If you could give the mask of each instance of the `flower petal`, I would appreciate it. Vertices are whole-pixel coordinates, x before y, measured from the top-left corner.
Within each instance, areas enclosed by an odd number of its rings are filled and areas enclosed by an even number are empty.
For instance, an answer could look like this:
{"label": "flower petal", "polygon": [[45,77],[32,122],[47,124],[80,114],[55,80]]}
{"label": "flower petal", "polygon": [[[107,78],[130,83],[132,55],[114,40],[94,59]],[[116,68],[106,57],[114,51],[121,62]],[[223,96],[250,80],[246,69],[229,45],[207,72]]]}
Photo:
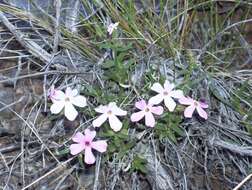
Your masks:
{"label": "flower petal", "polygon": [[91,164],[95,163],[95,158],[92,152],[92,151],[91,147],[86,147],[85,150],[85,156],[84,160],[86,164]]}
{"label": "flower petal", "polygon": [[105,113],[99,116],[99,117],[94,120],[93,121],[92,123],[94,127],[99,127],[106,121],[108,117],[107,113]]}
{"label": "flower petal", "polygon": [[145,125],[149,127],[154,127],[155,123],[155,119],[152,113],[151,112],[147,112],[145,115]]}
{"label": "flower petal", "polygon": [[180,104],[187,105],[189,105],[194,104],[194,100],[192,98],[188,97],[183,97],[178,100]]}
{"label": "flower petal", "polygon": [[184,116],[187,118],[191,118],[193,113],[195,109],[195,106],[193,105],[191,105],[187,107],[184,111]]}
{"label": "flower petal", "polygon": [[60,113],[64,107],[65,105],[64,101],[57,101],[53,102],[53,103],[50,108],[51,113],[56,114]]}
{"label": "flower petal", "polygon": [[162,93],[158,94],[157,95],[150,98],[148,102],[149,104],[156,105],[163,101],[164,97]]}
{"label": "flower petal", "polygon": [[206,120],[208,117],[206,112],[199,106],[196,107],[196,108],[199,115]]}
{"label": "flower petal", "polygon": [[69,87],[67,87],[65,91],[65,95],[68,97],[71,97],[72,95],[72,89]]}
{"label": "flower petal", "polygon": [[132,122],[136,122],[142,119],[145,115],[145,111],[138,111],[140,112],[133,113],[131,116],[131,120]]}
{"label": "flower petal", "polygon": [[112,24],[114,23],[109,24],[108,28],[107,26],[107,31],[109,34],[110,36],[112,34],[115,29],[116,31],[118,24],[119,26],[119,22],[115,22],[117,23]]}
{"label": "flower petal", "polygon": [[70,152],[73,156],[74,155],[78,154],[84,150],[84,146],[80,144],[73,144],[71,145],[70,146]]}
{"label": "flower petal", "polygon": [[108,105],[109,110],[110,109],[116,106],[116,102],[110,102]]}
{"label": "flower petal", "polygon": [[139,100],[141,101],[137,101],[135,104],[135,107],[141,110],[144,110],[146,106],[146,104],[145,100]]}
{"label": "flower petal", "polygon": [[81,107],[85,107],[87,105],[86,100],[87,99],[83,96],[79,95],[76,96],[71,98],[71,103],[75,105],[76,106]]}
{"label": "flower petal", "polygon": [[168,96],[166,97],[165,97],[164,101],[165,105],[171,113],[172,112],[173,112],[176,106],[176,105],[175,101],[170,97]]}
{"label": "flower petal", "polygon": [[110,126],[115,132],[120,131],[122,127],[122,123],[121,122],[116,116],[112,114],[113,115],[109,115],[109,122]]}
{"label": "flower petal", "polygon": [[107,144],[106,140],[97,140],[99,141],[92,142],[91,147],[96,150],[102,153],[106,151],[107,149]]}
{"label": "flower petal", "polygon": [[81,143],[83,140],[84,142],[84,135],[82,133],[78,132],[72,137],[72,139],[74,142]]}
{"label": "flower petal", "polygon": [[151,112],[157,115],[161,115],[163,112],[163,107],[161,106],[154,106],[156,107],[151,107]]}
{"label": "flower petal", "polygon": [[169,95],[174,98],[179,99],[183,97],[183,91],[181,90],[174,90],[170,92]]}
{"label": "flower petal", "polygon": [[78,113],[74,107],[70,102],[65,102],[65,115],[68,120],[72,121],[77,117]]}
{"label": "flower petal", "polygon": [[65,98],[65,93],[62,91],[53,89],[55,90],[51,91],[49,96],[52,101],[52,102],[57,101],[62,101],[63,100],[64,102]]}
{"label": "flower petal", "polygon": [[108,110],[108,106],[105,106],[101,105],[96,108],[95,109],[96,112],[101,113],[106,113]]}
{"label": "flower petal", "polygon": [[164,89],[160,83],[154,83],[151,88],[151,90],[152,90],[158,93],[163,93]]}
{"label": "flower petal", "polygon": [[164,84],[164,90],[166,90],[169,94],[170,90],[171,92],[173,88],[174,90],[175,85],[172,83],[170,83],[167,79]]}
{"label": "flower petal", "polygon": [[77,89],[73,89],[71,93],[71,96],[77,96],[78,94],[78,90]]}
{"label": "flower petal", "polygon": [[85,140],[88,141],[92,142],[96,135],[96,131],[93,130],[92,132],[90,129],[85,129],[84,134],[85,132]]}
{"label": "flower petal", "polygon": [[123,116],[127,115],[127,111],[125,111],[120,108],[116,106],[115,106],[111,108],[111,112],[112,111],[114,115]]}
{"label": "flower petal", "polygon": [[207,104],[204,102],[199,101],[200,107],[204,108],[208,108],[208,104]]}

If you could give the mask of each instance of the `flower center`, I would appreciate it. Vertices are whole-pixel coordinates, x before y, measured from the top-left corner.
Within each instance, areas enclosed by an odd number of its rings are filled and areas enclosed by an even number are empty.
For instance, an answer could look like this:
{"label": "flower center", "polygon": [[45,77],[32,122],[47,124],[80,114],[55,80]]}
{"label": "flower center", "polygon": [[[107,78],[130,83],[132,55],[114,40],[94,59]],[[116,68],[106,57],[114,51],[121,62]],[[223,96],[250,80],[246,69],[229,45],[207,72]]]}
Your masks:
{"label": "flower center", "polygon": [[90,146],[90,142],[89,141],[85,141],[85,146]]}
{"label": "flower center", "polygon": [[165,90],[163,93],[164,96],[167,96],[168,94],[167,90],[166,92]]}
{"label": "flower center", "polygon": [[198,106],[198,102],[194,101],[194,105],[197,106]]}
{"label": "flower center", "polygon": [[149,112],[151,110],[148,108],[149,107],[145,108],[145,112]]}
{"label": "flower center", "polygon": [[113,114],[112,113],[112,111],[110,110],[106,113],[109,115]]}
{"label": "flower center", "polygon": [[67,96],[65,99],[66,102],[69,102],[70,100],[69,96],[68,98]]}

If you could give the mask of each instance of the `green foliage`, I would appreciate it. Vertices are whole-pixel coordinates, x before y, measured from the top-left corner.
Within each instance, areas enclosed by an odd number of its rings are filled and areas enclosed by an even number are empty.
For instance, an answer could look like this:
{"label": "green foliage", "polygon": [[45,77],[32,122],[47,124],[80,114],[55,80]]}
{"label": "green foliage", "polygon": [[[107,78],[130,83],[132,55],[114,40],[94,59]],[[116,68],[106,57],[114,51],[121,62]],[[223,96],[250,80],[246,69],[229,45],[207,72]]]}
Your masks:
{"label": "green foliage", "polygon": [[146,159],[145,159],[138,155],[135,155],[131,166],[130,171],[133,172],[135,171],[140,172],[144,174],[148,173],[147,172],[146,166],[147,162]]}
{"label": "green foliage", "polygon": [[183,128],[182,130],[179,126],[179,125],[181,122],[181,116],[178,114],[174,113],[170,113],[166,112],[158,121],[158,122],[155,128],[155,135],[161,140],[167,138],[176,143],[177,142],[177,138],[183,136],[184,134]]}
{"label": "green foliage", "polygon": [[101,136],[105,138],[110,139],[109,143],[108,152],[110,155],[114,153],[118,153],[118,154],[117,158],[120,159],[125,155],[127,154],[129,150],[130,150],[134,147],[136,143],[134,139],[133,141],[128,134],[128,132],[129,124],[127,120],[124,120],[123,123],[123,129],[118,132],[113,132],[108,125],[107,125],[105,130],[100,133]]}
{"label": "green foliage", "polygon": [[131,56],[129,53],[131,48],[132,48],[132,44],[129,44],[125,46],[115,42],[116,43],[108,43],[103,45],[102,47],[104,48],[108,48],[114,51],[114,59],[112,60],[107,60],[102,66],[105,72],[105,79],[107,80],[111,80],[118,83],[122,83],[123,84],[128,82],[129,77],[129,73],[132,66],[135,62],[135,61]]}
{"label": "green foliage", "polygon": [[97,105],[102,104],[107,104],[110,102],[123,102],[127,98],[127,94],[126,94],[124,89],[118,87],[120,86],[115,82],[111,81],[107,81],[105,86],[102,88],[98,85],[86,86],[83,89],[83,94],[90,97],[95,98],[95,100],[97,103]]}
{"label": "green foliage", "polygon": [[85,168],[84,159],[84,158],[83,154],[79,154],[78,156],[78,160],[81,167],[84,168]]}
{"label": "green foliage", "polygon": [[69,154],[70,150],[69,152],[69,148],[63,147],[64,148],[57,149],[55,152],[56,155],[60,156],[64,155]]}

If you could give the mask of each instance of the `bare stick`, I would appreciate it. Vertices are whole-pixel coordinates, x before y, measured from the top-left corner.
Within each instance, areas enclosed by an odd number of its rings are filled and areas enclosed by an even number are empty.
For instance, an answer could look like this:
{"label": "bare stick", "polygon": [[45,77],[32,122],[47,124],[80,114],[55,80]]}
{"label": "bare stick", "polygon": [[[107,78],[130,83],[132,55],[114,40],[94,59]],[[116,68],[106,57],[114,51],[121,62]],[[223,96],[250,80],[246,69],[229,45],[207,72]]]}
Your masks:
{"label": "bare stick", "polygon": [[249,179],[250,181],[250,179],[252,176],[252,174],[249,175],[240,182],[233,190],[237,190],[241,188],[239,187],[242,187]]}
{"label": "bare stick", "polygon": [[[9,110],[13,113],[27,125],[33,133],[38,139],[40,142],[46,149],[57,162],[60,163],[60,162],[56,157],[47,146],[43,141],[38,134],[37,130],[33,127],[35,126],[31,126],[23,117],[22,119],[22,116],[12,109],[8,107]],[[5,106],[7,105],[1,101],[0,100],[0,104],[1,104]]]}
{"label": "bare stick", "polygon": [[98,155],[96,162],[95,177],[94,183],[93,190],[97,190],[98,189],[99,181],[100,166],[101,162],[101,155]]}
{"label": "bare stick", "polygon": [[213,145],[221,148],[226,149],[232,152],[234,152],[243,156],[248,156],[252,157],[252,148],[249,146],[238,146],[238,145],[225,142],[225,141],[214,139]]}
{"label": "bare stick", "polygon": [[66,164],[70,162],[74,157],[71,158],[64,162],[59,164],[58,166],[53,169],[37,179],[22,189],[23,190],[24,190],[28,188],[37,183],[46,177],[50,175],[59,169],[63,168],[67,165]]}
{"label": "bare stick", "polygon": [[24,34],[16,29],[14,25],[11,23],[9,21],[6,16],[5,16],[3,12],[0,11],[0,21],[4,22],[3,23],[10,31],[15,37],[20,44],[27,49],[27,51],[33,55],[41,60],[41,61],[49,63],[52,58],[51,54],[50,54],[47,52],[36,43],[30,40],[28,40],[25,38],[25,34]]}
{"label": "bare stick", "polygon": [[[91,74],[93,73],[83,72],[74,72],[68,71],[70,72],[62,71],[49,71],[45,72],[38,72],[26,75],[23,75],[13,79],[14,78],[9,78],[2,80],[0,80],[0,83],[3,83],[19,79],[29,78],[32,77],[36,77],[46,75],[62,74],[70,75],[83,74]],[[5,78],[4,75],[3,78]]]}
{"label": "bare stick", "polygon": [[55,55],[58,51],[59,42],[60,38],[60,17],[61,3],[62,5],[61,0],[55,0],[56,16],[55,30],[54,41],[53,52]]}

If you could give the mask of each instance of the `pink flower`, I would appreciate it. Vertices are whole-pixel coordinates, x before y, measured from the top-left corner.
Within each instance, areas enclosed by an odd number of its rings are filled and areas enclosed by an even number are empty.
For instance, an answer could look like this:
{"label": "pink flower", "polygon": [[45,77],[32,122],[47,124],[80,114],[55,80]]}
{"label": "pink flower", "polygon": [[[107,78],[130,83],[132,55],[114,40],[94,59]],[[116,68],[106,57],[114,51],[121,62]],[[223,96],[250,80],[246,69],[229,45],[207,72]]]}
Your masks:
{"label": "pink flower", "polygon": [[176,102],[172,99],[175,98],[177,98],[178,99],[183,97],[183,92],[180,90],[173,90],[174,88],[174,84],[170,83],[166,80],[164,84],[164,87],[162,87],[162,85],[158,83],[154,83],[150,90],[152,90],[158,93],[157,95],[151,98],[150,99],[149,101],[150,103],[155,105],[160,103],[164,100],[165,105],[171,113],[172,112],[173,112],[176,106]]}
{"label": "pink flower", "polygon": [[113,31],[116,30],[119,24],[119,22],[115,22],[117,23],[113,23],[109,24],[108,28],[107,26],[107,32],[110,34],[108,35],[112,35]]}
{"label": "pink flower", "polygon": [[78,91],[76,89],[72,90],[72,89],[68,87],[65,92],[65,93],[59,90],[57,90],[53,89],[50,93],[52,93],[49,95],[53,103],[51,107],[50,108],[51,113],[56,114],[60,113],[65,107],[64,112],[64,113],[67,119],[71,121],[72,121],[77,117],[78,113],[74,107],[73,105],[80,107],[85,107],[86,105],[86,99],[84,96],[78,95]]}
{"label": "pink flower", "polygon": [[95,109],[96,112],[101,113],[103,114],[98,117],[98,118],[94,120],[92,124],[93,124],[94,127],[100,127],[108,118],[110,126],[115,132],[120,131],[122,127],[122,123],[121,122],[116,116],[123,116],[127,115],[127,112],[123,110],[118,107],[117,106],[115,102],[112,102],[107,105],[104,106],[102,105],[96,108]]}
{"label": "pink flower", "polygon": [[141,110],[141,111],[134,113],[131,116],[131,120],[132,122],[136,122],[140,120],[144,117],[145,117],[145,125],[150,127],[154,127],[155,123],[155,119],[153,115],[153,114],[160,115],[163,113],[163,107],[161,106],[153,106],[150,103],[146,104],[145,100],[141,100],[135,103],[135,107]]}
{"label": "pink flower", "polygon": [[196,109],[200,117],[205,118],[203,119],[207,119],[207,113],[202,109],[204,108],[208,108],[208,105],[206,103],[199,101],[197,101],[189,97],[181,97],[183,98],[179,99],[179,103],[183,104],[184,105],[190,105],[185,109],[184,114],[184,116],[188,118],[191,118],[193,113],[195,110]]}
{"label": "pink flower", "polygon": [[73,156],[74,155],[78,154],[84,150],[85,152],[85,157],[84,159],[85,163],[89,164],[93,164],[95,162],[95,158],[92,152],[92,149],[94,149],[102,153],[106,151],[107,149],[107,144],[106,140],[103,140],[93,141],[96,135],[96,132],[88,129],[87,128],[84,132],[85,135],[79,132],[75,134],[75,135],[72,139],[73,141],[77,143],[78,144],[74,144],[70,145],[70,152]]}
{"label": "pink flower", "polygon": [[55,101],[60,100],[56,98],[58,97],[61,97],[62,96],[62,92],[64,94],[62,91],[55,89],[54,85],[53,85],[49,88],[48,92],[48,96],[51,100],[52,102]]}

